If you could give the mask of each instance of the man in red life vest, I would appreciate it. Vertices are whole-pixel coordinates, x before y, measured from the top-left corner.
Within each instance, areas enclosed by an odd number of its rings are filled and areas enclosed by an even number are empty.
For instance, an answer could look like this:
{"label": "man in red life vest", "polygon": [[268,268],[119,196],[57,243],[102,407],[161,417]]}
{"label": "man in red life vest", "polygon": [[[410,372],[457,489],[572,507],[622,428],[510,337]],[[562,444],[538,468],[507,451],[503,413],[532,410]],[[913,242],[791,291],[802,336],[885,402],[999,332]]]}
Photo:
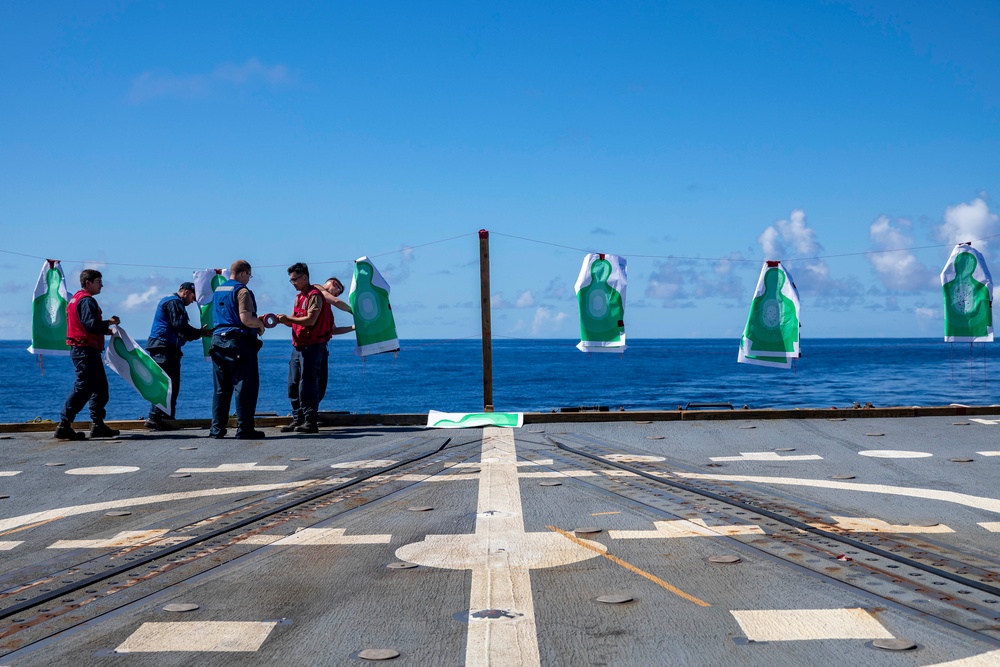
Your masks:
{"label": "man in red life vest", "polygon": [[105,408],[109,398],[108,382],[102,358],[102,352],[105,346],[104,337],[110,333],[109,327],[121,323],[116,315],[107,320],[102,320],[102,312],[94,297],[102,291],[103,281],[101,272],[94,269],[86,269],[80,273],[81,288],[69,301],[67,307],[67,345],[71,347],[70,356],[74,365],[76,377],[74,386],[63,407],[60,422],[54,434],[54,438],[66,440],[83,440],[87,436],[72,429],[72,422],[76,416],[89,401],[91,424],[90,438],[119,436],[120,430],[109,428],[104,422]]}
{"label": "man in red life vest", "polygon": [[300,262],[288,267],[289,281],[298,290],[292,315],[281,314],[277,315],[279,322],[291,327],[293,348],[289,366],[288,385],[288,394],[291,401],[293,417],[291,423],[280,430],[284,432],[318,433],[318,406],[325,394],[328,372],[328,353],[327,344],[332,336],[353,331],[355,326],[336,327],[330,304],[323,298],[320,287],[310,284],[308,266]]}

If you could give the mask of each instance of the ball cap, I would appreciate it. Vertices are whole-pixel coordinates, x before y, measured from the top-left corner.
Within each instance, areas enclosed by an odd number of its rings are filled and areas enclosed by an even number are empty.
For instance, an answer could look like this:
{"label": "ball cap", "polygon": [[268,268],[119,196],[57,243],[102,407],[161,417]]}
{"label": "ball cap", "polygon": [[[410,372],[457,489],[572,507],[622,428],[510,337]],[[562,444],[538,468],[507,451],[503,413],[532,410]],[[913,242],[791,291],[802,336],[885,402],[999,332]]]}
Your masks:
{"label": "ball cap", "polygon": [[195,291],[195,286],[193,282],[184,282],[180,285],[179,290],[188,290]]}

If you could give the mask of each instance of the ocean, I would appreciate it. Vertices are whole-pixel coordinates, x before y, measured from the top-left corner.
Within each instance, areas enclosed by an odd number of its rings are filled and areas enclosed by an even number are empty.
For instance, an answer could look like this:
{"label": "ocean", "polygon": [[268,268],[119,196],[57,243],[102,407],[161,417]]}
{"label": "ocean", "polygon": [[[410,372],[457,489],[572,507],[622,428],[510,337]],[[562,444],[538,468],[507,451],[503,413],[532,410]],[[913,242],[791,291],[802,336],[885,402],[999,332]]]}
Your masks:
{"label": "ocean", "polygon": [[[736,408],[849,408],[856,402],[877,407],[950,404],[989,405],[1000,403],[1000,384],[992,377],[1000,348],[992,344],[949,344],[937,339],[810,339],[803,341],[803,356],[791,371],[736,364],[738,340],[647,339],[630,341],[625,354],[585,354],[575,349],[575,340],[493,340],[494,403],[496,411],[551,411],[566,407],[603,406],[610,408],[670,410],[693,403],[730,403]],[[384,354],[362,360],[353,355],[354,341],[336,340],[330,342],[330,382],[320,410],[356,413],[423,413],[432,409],[450,412],[481,412],[483,405],[481,341],[403,340],[399,354]],[[68,357],[45,356],[42,368],[27,350],[29,341],[0,340],[0,424],[33,420],[56,420],[73,383],[73,368]],[[286,386],[290,341],[267,340],[260,353],[261,385],[258,412],[286,415],[290,412]],[[177,418],[209,418],[212,392],[211,364],[200,357],[200,347],[189,345],[183,363]],[[145,417],[149,405],[109,369],[110,397],[108,419],[133,419]],[[89,419],[86,407],[78,419]]]}

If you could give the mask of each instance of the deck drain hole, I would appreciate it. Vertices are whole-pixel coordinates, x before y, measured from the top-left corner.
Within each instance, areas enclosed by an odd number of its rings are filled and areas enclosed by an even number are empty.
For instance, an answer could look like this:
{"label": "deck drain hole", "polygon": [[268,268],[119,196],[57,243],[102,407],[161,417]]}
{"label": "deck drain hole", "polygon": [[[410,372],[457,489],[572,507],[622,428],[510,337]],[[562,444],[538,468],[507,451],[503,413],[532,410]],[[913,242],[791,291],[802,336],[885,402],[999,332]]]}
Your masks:
{"label": "deck drain hole", "polygon": [[634,598],[627,595],[621,594],[619,595],[606,595],[596,598],[597,602],[608,604],[621,604],[633,601]]}
{"label": "deck drain hole", "polygon": [[193,611],[199,608],[199,605],[192,603],[172,603],[163,607],[163,610],[169,612],[186,612]]}
{"label": "deck drain hole", "polygon": [[889,638],[880,638],[872,641],[871,645],[876,648],[884,650],[897,651],[902,651],[917,649],[917,644],[907,639]]}
{"label": "deck drain hole", "polygon": [[740,557],[733,555],[722,555],[718,556],[711,556],[707,558],[708,562],[720,564],[734,564],[742,562],[742,559]]}
{"label": "deck drain hole", "polygon": [[602,532],[602,529],[598,527],[587,526],[585,527],[581,527],[574,529],[574,532],[578,534],[594,534]]}
{"label": "deck drain hole", "polygon": [[358,652],[357,657],[366,660],[379,661],[395,659],[400,656],[399,652],[392,649],[366,649]]}

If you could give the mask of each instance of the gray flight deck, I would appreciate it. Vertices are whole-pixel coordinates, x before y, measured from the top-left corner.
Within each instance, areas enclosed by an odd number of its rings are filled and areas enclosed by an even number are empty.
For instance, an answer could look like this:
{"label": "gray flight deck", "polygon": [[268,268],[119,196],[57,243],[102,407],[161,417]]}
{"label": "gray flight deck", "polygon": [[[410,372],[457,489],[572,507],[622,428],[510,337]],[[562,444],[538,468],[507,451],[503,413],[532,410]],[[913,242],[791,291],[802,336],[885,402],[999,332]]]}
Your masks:
{"label": "gray flight deck", "polygon": [[977,667],[1000,664],[1000,414],[954,408],[930,416],[886,417],[828,412],[805,419],[731,413],[695,418],[649,415],[536,416],[519,429],[430,430],[417,426],[336,426],[314,435],[283,434],[270,425],[263,440],[208,439],[204,427],[157,434],[132,428],[113,440],[62,442],[45,432],[0,431],[0,667],[187,665],[680,665],[687,666],[864,665]]}

